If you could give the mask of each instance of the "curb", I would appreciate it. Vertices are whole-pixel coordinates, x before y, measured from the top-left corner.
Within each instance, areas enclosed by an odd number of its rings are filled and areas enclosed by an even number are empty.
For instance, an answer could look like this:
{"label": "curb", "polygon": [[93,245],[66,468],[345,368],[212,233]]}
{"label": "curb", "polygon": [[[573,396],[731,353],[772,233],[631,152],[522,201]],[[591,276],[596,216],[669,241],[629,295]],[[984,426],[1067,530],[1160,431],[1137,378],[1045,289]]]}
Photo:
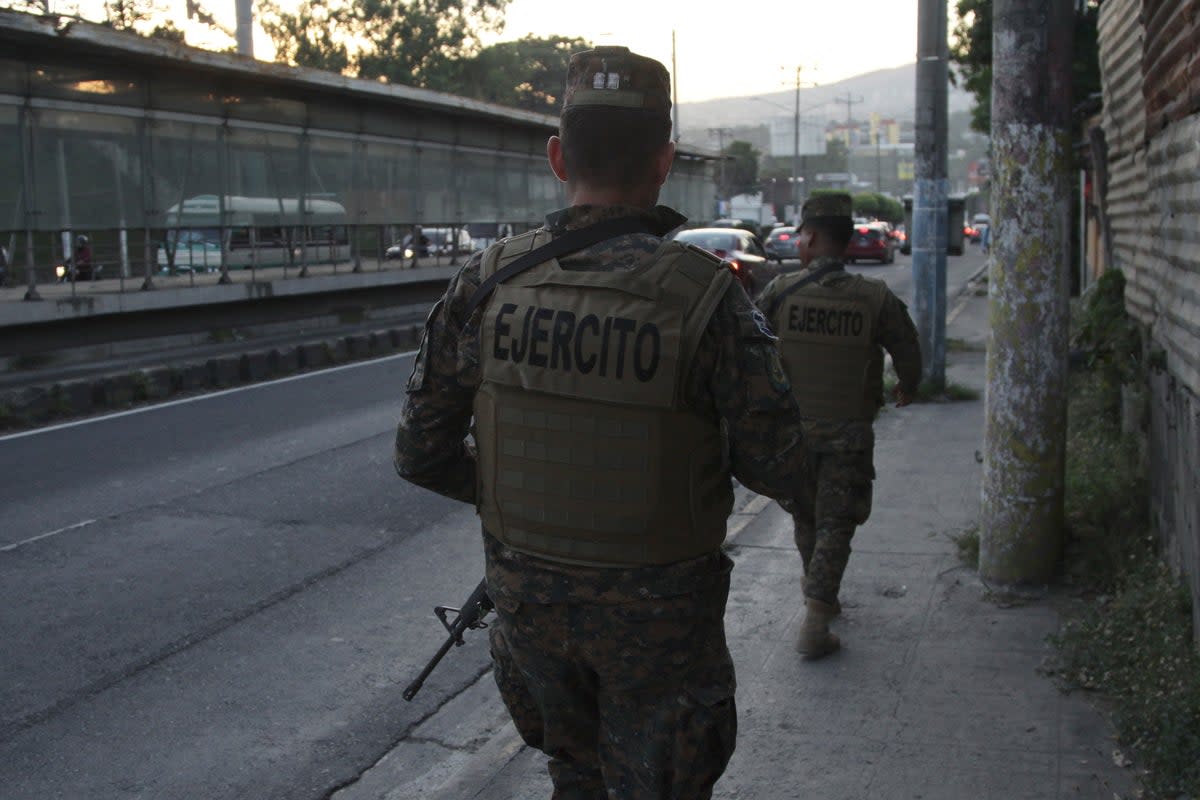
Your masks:
{"label": "curb", "polygon": [[183,358],[152,366],[114,371],[88,377],[27,386],[0,391],[0,431],[13,431],[53,421],[109,410],[120,410],[185,394],[251,384],[341,364],[370,359],[413,348],[419,343],[424,325],[414,324],[345,335],[307,340],[298,343],[255,349],[213,357]]}

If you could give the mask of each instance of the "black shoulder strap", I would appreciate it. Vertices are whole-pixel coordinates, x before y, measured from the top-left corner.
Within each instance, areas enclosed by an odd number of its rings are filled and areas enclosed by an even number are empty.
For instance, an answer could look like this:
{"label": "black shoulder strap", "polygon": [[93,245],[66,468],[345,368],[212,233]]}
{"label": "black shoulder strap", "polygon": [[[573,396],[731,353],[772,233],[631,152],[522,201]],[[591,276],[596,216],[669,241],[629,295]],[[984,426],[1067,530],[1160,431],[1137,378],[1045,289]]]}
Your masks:
{"label": "black shoulder strap", "polygon": [[629,216],[605,220],[586,227],[570,231],[546,244],[527,253],[487,277],[472,296],[465,311],[469,317],[490,295],[497,285],[510,278],[539,264],[619,236],[634,233],[660,234],[652,222],[642,217]]}
{"label": "black shoulder strap", "polygon": [[782,301],[791,294],[804,287],[818,281],[824,277],[843,268],[841,264],[831,264],[817,270],[801,279],[784,291],[775,296],[767,312],[768,319],[773,319],[774,315]]}

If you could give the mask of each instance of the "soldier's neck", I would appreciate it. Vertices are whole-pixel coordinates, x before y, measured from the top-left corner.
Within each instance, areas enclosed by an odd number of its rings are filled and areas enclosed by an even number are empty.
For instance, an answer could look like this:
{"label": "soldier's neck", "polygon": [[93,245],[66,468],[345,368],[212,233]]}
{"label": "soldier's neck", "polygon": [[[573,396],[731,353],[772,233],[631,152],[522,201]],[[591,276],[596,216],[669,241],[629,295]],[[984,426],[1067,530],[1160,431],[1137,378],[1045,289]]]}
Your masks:
{"label": "soldier's neck", "polygon": [[629,206],[637,208],[650,209],[658,203],[658,187],[622,188],[596,187],[577,184],[568,184],[567,197],[569,205],[574,206],[588,205],[595,206]]}

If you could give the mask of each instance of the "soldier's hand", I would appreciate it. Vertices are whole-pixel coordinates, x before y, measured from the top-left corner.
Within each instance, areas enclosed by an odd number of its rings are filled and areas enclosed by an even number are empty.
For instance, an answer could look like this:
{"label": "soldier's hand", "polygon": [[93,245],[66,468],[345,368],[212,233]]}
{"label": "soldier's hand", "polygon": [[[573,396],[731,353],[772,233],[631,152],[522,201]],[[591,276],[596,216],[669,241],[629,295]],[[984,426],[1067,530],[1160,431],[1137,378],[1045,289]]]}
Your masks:
{"label": "soldier's hand", "polygon": [[901,386],[897,384],[894,388],[892,393],[895,400],[897,408],[909,405],[913,400],[913,396],[903,390]]}

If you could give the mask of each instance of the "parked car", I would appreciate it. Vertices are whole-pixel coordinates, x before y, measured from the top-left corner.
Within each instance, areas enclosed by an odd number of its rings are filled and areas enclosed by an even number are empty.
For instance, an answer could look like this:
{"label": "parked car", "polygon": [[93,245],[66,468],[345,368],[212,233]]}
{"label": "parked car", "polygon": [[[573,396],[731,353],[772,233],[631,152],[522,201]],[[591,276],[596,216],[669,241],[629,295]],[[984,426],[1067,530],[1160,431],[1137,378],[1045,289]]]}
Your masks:
{"label": "parked car", "polygon": [[751,297],[756,296],[776,274],[771,267],[764,251],[753,234],[737,228],[698,228],[681,231],[675,234],[674,239],[704,249],[725,260],[736,277]]}
{"label": "parked car", "polygon": [[434,227],[420,229],[420,238],[414,245],[414,236],[410,232],[400,243],[391,245],[385,252],[385,259],[407,259],[439,255],[459,255],[469,253],[475,249],[471,235],[467,228]]}
{"label": "parked car", "polygon": [[895,257],[895,245],[888,233],[888,228],[884,224],[876,223],[868,223],[855,227],[849,244],[845,252],[845,258],[848,263],[855,263],[859,260],[876,260],[884,264],[894,263]]}
{"label": "parked car", "polygon": [[785,259],[794,259],[798,257],[797,248],[798,238],[796,228],[792,226],[781,226],[773,229],[768,235],[764,245],[764,249],[768,257],[780,263]]}
{"label": "parked car", "polygon": [[984,235],[984,231],[990,226],[991,222],[990,215],[983,213],[975,214],[970,224],[964,228],[964,233],[972,243],[980,243]]}

